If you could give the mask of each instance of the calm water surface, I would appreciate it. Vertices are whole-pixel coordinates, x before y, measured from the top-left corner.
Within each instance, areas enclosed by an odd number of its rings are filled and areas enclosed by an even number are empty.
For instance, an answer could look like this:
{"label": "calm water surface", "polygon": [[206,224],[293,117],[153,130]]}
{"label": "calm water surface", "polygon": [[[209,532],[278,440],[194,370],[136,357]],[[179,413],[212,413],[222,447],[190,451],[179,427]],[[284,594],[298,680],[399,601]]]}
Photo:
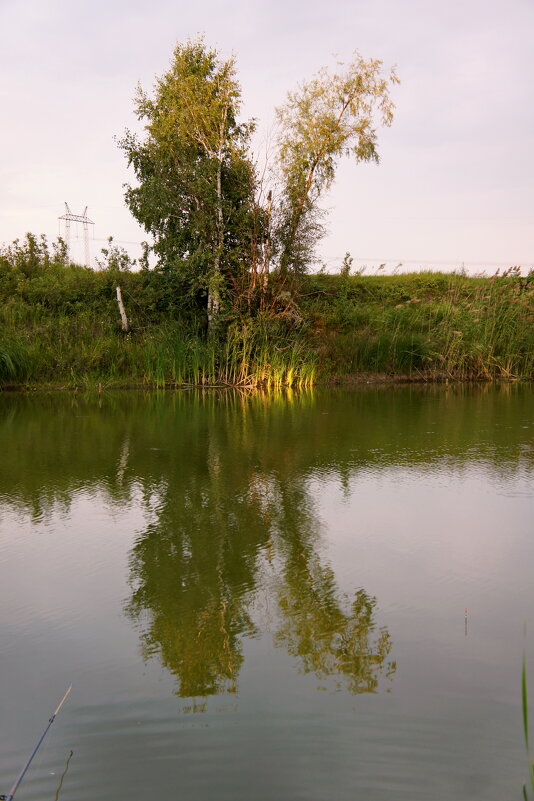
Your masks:
{"label": "calm water surface", "polygon": [[[54,800],[69,751],[74,751],[59,797],[71,801],[144,797],[190,801],[366,801],[390,799],[456,801],[520,799],[527,768],[522,731],[520,681],[522,654],[526,647],[534,688],[534,387],[498,387],[376,388],[248,398],[235,393],[89,396],[0,395],[0,792],[7,792],[68,683],[75,686],[16,797],[21,801]],[[524,620],[532,622],[525,645]]]}

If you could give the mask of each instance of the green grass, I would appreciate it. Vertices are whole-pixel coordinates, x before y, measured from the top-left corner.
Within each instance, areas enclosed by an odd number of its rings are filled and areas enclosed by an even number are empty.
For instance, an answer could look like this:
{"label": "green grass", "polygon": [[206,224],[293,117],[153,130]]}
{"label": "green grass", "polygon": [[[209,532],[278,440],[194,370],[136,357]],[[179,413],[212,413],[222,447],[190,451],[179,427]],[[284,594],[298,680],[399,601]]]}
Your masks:
{"label": "green grass", "polygon": [[[389,276],[309,275],[296,279],[290,292],[272,277],[265,306],[270,312],[228,310],[217,336],[206,337],[199,302],[172,272],[103,270],[97,271],[67,263],[60,246],[49,247],[45,240],[28,235],[24,241],[0,250],[0,383],[25,386],[93,386],[97,385],[198,386],[227,385],[251,387],[309,386],[317,381],[348,380],[355,374],[405,377],[414,380],[483,380],[533,378],[534,372],[534,276],[521,277],[515,273],[489,278],[471,278],[457,274],[423,273]],[[132,331],[127,335],[122,334],[115,292],[116,283],[120,284]]]}
{"label": "green grass", "polygon": [[168,386],[238,386],[248,388],[264,386],[276,389],[286,386],[308,387],[313,383],[315,368],[313,354],[307,354],[300,342],[271,342],[253,327],[239,329],[232,326],[223,342],[186,335],[176,327],[165,325],[131,345],[133,352],[129,371],[134,374],[137,366],[142,365],[141,373],[136,373],[139,381],[161,387]]}
{"label": "green grass", "polygon": [[344,293],[339,293],[334,276],[318,276],[313,279],[313,290],[306,300],[306,308],[316,332],[316,341],[330,372],[342,377],[349,373],[372,372],[426,379],[480,380],[532,378],[534,372],[534,280],[514,274],[489,278],[473,278],[435,273],[419,273],[406,275],[371,277],[358,276],[344,281]]}

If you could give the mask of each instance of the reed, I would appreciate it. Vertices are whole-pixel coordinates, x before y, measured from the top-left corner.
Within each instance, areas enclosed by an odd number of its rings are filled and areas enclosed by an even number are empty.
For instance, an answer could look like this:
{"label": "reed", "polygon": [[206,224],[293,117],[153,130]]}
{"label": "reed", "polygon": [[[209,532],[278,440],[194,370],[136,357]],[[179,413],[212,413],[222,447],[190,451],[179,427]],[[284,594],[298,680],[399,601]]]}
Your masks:
{"label": "reed", "polygon": [[350,290],[339,297],[332,276],[319,276],[315,279],[316,295],[307,307],[317,333],[317,339],[327,370],[341,376],[350,372],[397,374],[429,379],[448,378],[463,380],[481,380],[532,378],[534,373],[534,280],[514,274],[489,278],[469,278],[464,275],[422,274],[413,275],[354,278]]}
{"label": "reed", "polygon": [[528,797],[530,790],[534,793],[534,763],[531,757],[529,741],[529,723],[528,700],[527,675],[526,658],[525,652],[523,656],[521,689],[522,697],[522,710],[524,738],[528,763],[528,784],[523,784],[523,794],[525,801],[528,801]]}
{"label": "reed", "polygon": [[251,326],[242,328],[231,328],[223,341],[186,336],[171,326],[166,326],[136,345],[143,364],[141,379],[144,383],[159,386],[224,386],[251,387],[268,386],[276,389],[286,386],[310,387],[315,378],[315,355],[309,353],[301,343],[288,343],[282,347],[279,342],[271,342]]}
{"label": "reed", "polygon": [[9,383],[24,380],[28,368],[27,361],[27,356],[24,347],[15,335],[0,339],[0,383]]}
{"label": "reed", "polygon": [[[303,275],[290,294],[273,279],[269,290],[274,298],[271,313],[253,311],[245,317],[230,312],[217,336],[206,337],[201,327],[202,313],[184,293],[176,277],[154,271],[122,272],[117,268],[95,271],[65,262],[65,252],[29,234],[25,241],[0,250],[0,382],[4,384],[82,386],[101,385],[193,386],[307,387],[318,381],[342,379],[353,374],[377,374],[418,379],[488,380],[534,378],[534,276],[522,277],[515,272],[489,278],[472,278],[456,274],[422,273],[392,276]],[[127,336],[122,332],[114,290],[119,282],[132,330]],[[277,290],[286,298],[282,307],[298,312],[290,319],[275,306]]]}
{"label": "reed", "polygon": [[16,369],[12,354],[8,348],[4,345],[0,345],[0,379],[5,381],[15,377],[16,373]]}

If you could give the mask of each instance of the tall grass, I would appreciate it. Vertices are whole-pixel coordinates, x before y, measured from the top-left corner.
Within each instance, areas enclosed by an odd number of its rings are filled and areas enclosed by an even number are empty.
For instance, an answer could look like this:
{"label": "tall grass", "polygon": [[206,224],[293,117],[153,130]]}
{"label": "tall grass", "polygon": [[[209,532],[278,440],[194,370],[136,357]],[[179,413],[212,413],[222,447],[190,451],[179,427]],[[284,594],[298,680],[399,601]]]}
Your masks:
{"label": "tall grass", "polygon": [[16,369],[14,360],[12,354],[6,345],[3,342],[0,346],[0,379],[5,380],[12,378],[16,375]]}
{"label": "tall grass", "polygon": [[329,277],[317,277],[314,285],[322,288],[306,306],[314,321],[317,340],[328,370],[341,376],[348,373],[369,372],[406,375],[413,378],[474,380],[511,379],[534,376],[534,277],[523,278],[515,274],[485,278],[425,273],[384,277],[355,277],[343,297],[336,296],[336,287]]}
{"label": "tall grass", "polygon": [[525,801],[528,801],[529,789],[534,793],[534,763],[531,758],[529,740],[529,723],[528,700],[527,675],[526,660],[525,652],[523,656],[522,673],[522,708],[524,736],[526,750],[528,763],[528,784],[523,784],[523,794]]}
{"label": "tall grass", "polygon": [[[309,386],[318,380],[340,379],[350,374],[377,374],[427,380],[448,378],[460,380],[534,378],[534,275],[523,278],[515,273],[491,278],[471,278],[461,275],[426,273],[391,276],[302,276],[297,292],[289,300],[298,313],[290,320],[277,310],[275,278],[270,286],[273,312],[242,317],[229,315],[217,337],[207,337],[200,327],[202,312],[174,274],[151,271],[122,272],[117,268],[96,271],[66,263],[64,250],[58,245],[49,250],[46,240],[27,235],[27,239],[0,250],[0,384],[81,386],[99,384],[167,386],[222,386],[258,387]],[[114,292],[120,282],[132,331],[123,335]]]}
{"label": "tall grass", "polygon": [[20,381],[24,379],[27,372],[27,358],[25,348],[15,336],[8,336],[0,334],[0,383],[7,383]]}
{"label": "tall grass", "polygon": [[[314,381],[316,354],[307,348],[300,335],[291,335],[282,327],[277,331],[264,320],[249,320],[231,323],[218,337],[207,338],[199,329],[199,314],[183,296],[182,287],[172,276],[147,271],[123,272],[115,268],[95,271],[65,262],[65,250],[57,246],[50,249],[45,239],[28,234],[26,239],[0,251],[0,383],[77,386],[100,384],[171,386],[193,385],[198,386],[227,385],[253,387],[309,386]],[[120,282],[133,332],[125,336],[120,329],[114,286]]]}
{"label": "tall grass", "polygon": [[314,383],[317,356],[298,341],[271,341],[254,330],[230,330],[225,340],[207,339],[185,332],[180,323],[165,323],[124,336],[113,321],[109,324],[89,314],[76,316],[56,315],[52,318],[26,324],[19,339],[0,340],[0,383],[78,387],[102,385],[143,385],[159,387],[198,386],[282,387],[287,386],[309,387]]}
{"label": "tall grass", "polygon": [[165,326],[137,345],[143,368],[142,381],[157,386],[233,386],[251,388],[262,386],[277,389],[287,386],[310,387],[314,382],[316,366],[315,354],[308,352],[302,343],[271,341],[252,325],[239,328],[232,327],[223,341],[184,336],[171,327]]}

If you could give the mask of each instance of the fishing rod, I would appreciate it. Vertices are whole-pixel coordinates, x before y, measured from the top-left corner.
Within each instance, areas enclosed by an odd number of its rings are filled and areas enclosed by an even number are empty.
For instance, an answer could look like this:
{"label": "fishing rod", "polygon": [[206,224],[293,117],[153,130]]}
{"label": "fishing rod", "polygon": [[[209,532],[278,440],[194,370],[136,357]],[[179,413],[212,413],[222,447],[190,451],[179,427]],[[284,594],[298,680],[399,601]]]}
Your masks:
{"label": "fishing rod", "polygon": [[50,718],[48,724],[35,746],[30,756],[26,762],[23,768],[10,791],[8,795],[0,795],[0,801],[12,801],[16,792],[26,773],[32,761],[49,729],[70,693],[72,688],[72,683],[68,688],[66,692],[52,716]]}

